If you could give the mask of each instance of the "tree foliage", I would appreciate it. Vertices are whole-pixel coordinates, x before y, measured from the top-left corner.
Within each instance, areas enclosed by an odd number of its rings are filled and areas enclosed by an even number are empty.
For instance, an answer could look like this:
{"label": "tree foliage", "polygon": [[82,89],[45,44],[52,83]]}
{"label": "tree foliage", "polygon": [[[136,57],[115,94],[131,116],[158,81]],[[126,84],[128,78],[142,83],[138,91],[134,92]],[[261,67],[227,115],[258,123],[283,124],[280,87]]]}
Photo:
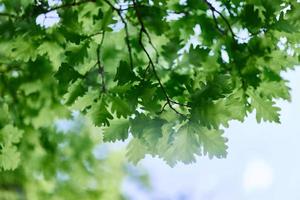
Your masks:
{"label": "tree foliage", "polygon": [[[291,69],[298,63],[300,30],[300,4],[293,0],[280,1],[276,0],[219,1],[197,0],[176,1],[172,0],[126,0],[122,1],[102,0],[66,0],[57,2],[42,0],[1,0],[0,25],[0,134],[0,170],[14,170],[20,165],[26,169],[27,160],[39,145],[47,151],[57,151],[50,145],[57,145],[57,141],[51,141],[55,120],[63,118],[70,118],[73,111],[78,111],[103,131],[104,141],[113,142],[126,139],[132,135],[128,148],[127,157],[135,164],[147,154],[160,157],[173,166],[178,162],[193,163],[196,155],[207,155],[211,158],[226,158],[227,140],[223,135],[223,128],[228,126],[231,120],[243,121],[249,113],[256,112],[257,121],[280,122],[279,113],[280,109],[275,104],[276,99],[290,100],[288,82],[282,78],[281,72]],[[59,21],[50,26],[50,21]]]}

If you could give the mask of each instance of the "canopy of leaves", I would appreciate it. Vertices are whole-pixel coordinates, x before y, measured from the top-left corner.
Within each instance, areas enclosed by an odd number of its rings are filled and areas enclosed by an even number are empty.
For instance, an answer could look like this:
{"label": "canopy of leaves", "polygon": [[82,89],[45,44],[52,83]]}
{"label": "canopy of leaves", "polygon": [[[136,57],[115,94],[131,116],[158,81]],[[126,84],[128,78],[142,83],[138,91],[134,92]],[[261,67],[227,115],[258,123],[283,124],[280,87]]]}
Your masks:
{"label": "canopy of leaves", "polygon": [[[188,0],[184,1],[174,0],[126,0],[121,2],[109,0],[64,0],[56,3],[44,0],[0,0],[0,171],[13,170],[20,166],[25,170],[31,166],[27,161],[32,156],[31,151],[51,151],[51,156],[58,156],[55,151],[59,141],[51,140],[56,133],[52,131],[55,119],[70,118],[73,111],[78,111],[103,131],[105,141],[125,140],[132,135],[128,148],[127,157],[135,164],[147,154],[160,157],[173,166],[178,162],[193,163],[196,155],[207,155],[211,158],[226,158],[227,140],[223,135],[223,128],[228,126],[231,120],[243,121],[249,113],[256,111],[257,121],[280,122],[279,114],[280,108],[276,107],[274,100],[279,99],[290,100],[289,89],[280,72],[293,68],[299,61],[300,4],[293,0],[275,1],[266,0],[228,1]],[[65,139],[72,153],[77,144],[70,144],[74,137]],[[88,151],[88,147],[83,146],[84,151]]]}

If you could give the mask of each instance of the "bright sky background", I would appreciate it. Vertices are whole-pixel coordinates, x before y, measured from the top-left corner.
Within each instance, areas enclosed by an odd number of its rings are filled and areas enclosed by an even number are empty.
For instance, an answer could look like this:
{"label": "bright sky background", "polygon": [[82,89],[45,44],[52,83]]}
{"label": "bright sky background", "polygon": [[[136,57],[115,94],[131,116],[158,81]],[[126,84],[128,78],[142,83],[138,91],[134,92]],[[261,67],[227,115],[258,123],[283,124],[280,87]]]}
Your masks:
{"label": "bright sky background", "polygon": [[165,164],[162,160],[148,157],[139,164],[149,171],[153,187],[153,192],[149,192],[142,189],[129,182],[125,182],[123,190],[131,195],[131,200],[242,200],[281,200],[285,199],[292,200],[300,200],[300,194],[299,186],[300,180],[300,158],[298,154],[300,151],[300,127],[298,123],[300,123],[300,68],[295,71],[290,71],[282,75],[290,81],[289,85],[292,89],[292,102],[285,102],[281,101],[277,104],[282,108],[281,115],[281,124],[275,124],[265,123],[257,124],[254,115],[249,116],[245,123],[232,122],[230,126],[225,132],[229,140],[228,158],[219,160],[217,159],[210,160],[201,156],[195,164],[187,165],[180,164],[172,168]]}

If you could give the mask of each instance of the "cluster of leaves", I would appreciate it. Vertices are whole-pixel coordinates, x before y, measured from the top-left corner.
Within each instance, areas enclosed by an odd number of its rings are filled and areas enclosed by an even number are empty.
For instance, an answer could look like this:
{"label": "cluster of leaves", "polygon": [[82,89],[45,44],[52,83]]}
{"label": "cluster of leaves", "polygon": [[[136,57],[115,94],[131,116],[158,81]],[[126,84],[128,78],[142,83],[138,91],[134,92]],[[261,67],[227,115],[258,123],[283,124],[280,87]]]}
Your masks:
{"label": "cluster of leaves", "polygon": [[[146,154],[157,155],[171,165],[181,162],[188,163],[195,161],[195,155],[206,155],[219,158],[225,157],[227,147],[222,128],[227,127],[230,120],[243,121],[248,113],[255,111],[258,122],[262,121],[279,122],[279,108],[275,106],[275,99],[290,99],[288,86],[280,73],[291,68],[298,63],[300,30],[299,13],[300,4],[293,0],[280,1],[276,0],[219,1],[195,0],[178,1],[174,0],[127,0],[120,2],[108,0],[65,0],[53,5],[45,0],[1,0],[0,27],[0,95],[1,109],[6,113],[0,123],[1,133],[1,156],[0,167],[5,170],[17,168],[19,157],[26,156],[17,152],[18,143],[27,143],[33,132],[37,134],[45,128],[53,126],[53,121],[58,118],[68,118],[73,110],[80,111],[97,126],[103,128],[104,140],[110,142],[127,139],[130,133],[133,137],[128,146],[128,158],[135,163],[142,159]],[[47,27],[48,13],[57,13],[58,23]],[[43,22],[35,22],[41,15],[45,18]]]}

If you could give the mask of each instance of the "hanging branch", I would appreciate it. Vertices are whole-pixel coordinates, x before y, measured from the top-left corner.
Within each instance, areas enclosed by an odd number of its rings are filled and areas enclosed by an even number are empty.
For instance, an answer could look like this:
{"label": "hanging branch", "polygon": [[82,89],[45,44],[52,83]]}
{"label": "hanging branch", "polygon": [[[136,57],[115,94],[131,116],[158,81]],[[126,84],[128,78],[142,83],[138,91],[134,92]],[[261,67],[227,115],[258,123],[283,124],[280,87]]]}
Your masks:
{"label": "hanging branch", "polygon": [[225,35],[225,33],[223,29],[221,29],[219,25],[216,17],[215,12],[212,12],[213,19],[215,23],[215,25],[219,32],[223,35]]}
{"label": "hanging branch", "polygon": [[105,32],[103,32],[102,35],[101,41],[96,50],[97,56],[97,61],[96,65],[98,66],[98,72],[101,78],[102,83],[101,86],[101,90],[104,94],[106,92],[105,77],[104,65],[101,62],[101,48],[103,44],[105,36]]}
{"label": "hanging branch", "polygon": [[150,69],[151,64],[149,61],[148,64],[142,76],[143,79],[145,79],[147,74]]}
{"label": "hanging branch", "polygon": [[137,8],[137,2],[134,0],[133,1],[133,5],[137,15],[138,20],[141,26],[142,31],[146,36],[151,47],[152,47],[156,54],[156,59],[155,63],[157,64],[159,59],[159,55],[158,51],[154,45],[150,36],[144,25],[144,24],[138,9]]}
{"label": "hanging branch", "polygon": [[97,36],[98,35],[103,35],[104,31],[98,31],[98,32],[91,34],[85,37],[90,38]]}
{"label": "hanging branch", "polygon": [[[37,14],[46,14],[52,11],[53,11],[65,8],[69,8],[91,2],[92,3],[96,3],[96,0],[83,0],[81,1],[77,1],[79,2],[74,1],[73,3],[67,3],[53,7],[48,8],[46,7],[42,7],[41,12]],[[22,18],[22,16],[14,15],[16,14],[4,13],[0,13],[0,17],[3,16],[3,17],[16,18]],[[36,4],[37,4],[36,0],[35,3]]]}
{"label": "hanging branch", "polygon": [[[153,61],[143,42],[143,35],[144,33],[147,37],[149,41],[149,43],[153,45],[150,36],[147,31],[144,24],[139,11],[138,8],[138,6],[135,0],[133,0],[133,4],[135,9],[136,15],[140,25],[139,39],[139,43],[141,47],[146,55],[149,61],[149,66],[151,66],[153,73],[166,99],[166,102],[161,111],[162,112],[166,106],[167,105],[176,113],[184,117],[186,117],[185,115],[177,111],[173,106],[174,101],[169,97],[158,75]],[[180,105],[180,103],[176,103],[178,102],[174,103]]]}
{"label": "hanging branch", "polygon": [[[234,33],[232,28],[229,22],[223,14],[219,11],[215,9],[211,3],[206,0],[203,1],[208,5],[209,8],[212,12],[215,23],[218,28],[218,22],[216,18],[214,13],[216,13],[220,16],[227,26],[229,30],[234,41],[235,41],[235,38],[241,38]],[[243,93],[243,97],[246,103],[247,103],[247,93],[246,95],[247,88],[246,84],[242,77],[242,73],[241,73],[240,69],[237,69],[237,71],[239,75],[241,78],[242,87]],[[260,32],[252,34],[250,35],[253,36],[255,34],[261,33]],[[234,63],[236,66],[235,60]],[[225,32],[221,32],[222,34]],[[218,30],[220,31],[219,27]],[[230,10],[228,8],[226,9]],[[227,12],[231,13],[229,11]],[[242,37],[241,39],[243,39]]]}
{"label": "hanging branch", "polygon": [[223,14],[214,7],[211,3],[206,0],[203,1],[208,5],[209,8],[212,12],[213,18],[216,26],[219,31],[222,35],[224,35],[224,31],[219,27],[219,24],[217,19],[215,15],[216,12],[219,16],[220,16],[227,26],[234,40],[235,40],[235,37],[237,37],[233,31],[231,26],[229,22]]}
{"label": "hanging branch", "polygon": [[83,0],[81,1],[77,1],[79,2],[74,1],[73,3],[68,3],[64,4],[54,7],[53,7],[49,9],[44,13],[46,13],[56,10],[64,8],[68,8],[81,5],[81,4],[90,3],[88,2],[96,3],[96,0]]}
{"label": "hanging branch", "polygon": [[18,17],[16,15],[8,13],[0,13],[0,16],[12,18]]}
{"label": "hanging branch", "polygon": [[125,40],[129,55],[130,66],[133,71],[133,64],[132,51],[130,43],[130,37],[128,29],[128,25],[126,21],[122,15],[122,11],[124,10],[116,8],[109,0],[104,0],[112,9],[116,11],[121,20],[124,25],[125,33],[126,37],[125,35]]}

